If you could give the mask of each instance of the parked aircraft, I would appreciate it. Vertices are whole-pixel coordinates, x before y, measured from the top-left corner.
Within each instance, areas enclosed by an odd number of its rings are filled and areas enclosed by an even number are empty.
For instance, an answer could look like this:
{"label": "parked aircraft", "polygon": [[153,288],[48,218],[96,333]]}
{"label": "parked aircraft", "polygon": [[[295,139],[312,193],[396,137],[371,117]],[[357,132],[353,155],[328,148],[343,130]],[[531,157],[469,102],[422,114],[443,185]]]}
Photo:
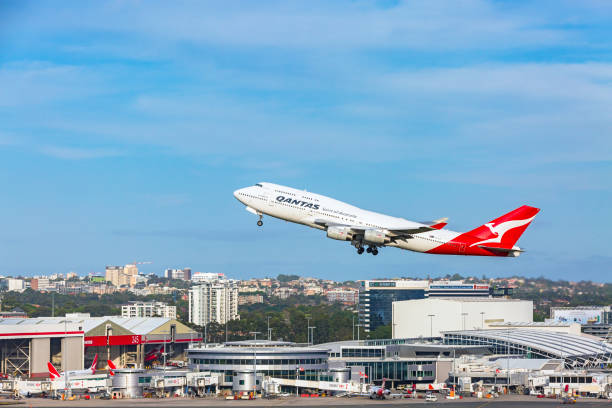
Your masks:
{"label": "parked aircraft", "polygon": [[155,361],[163,355],[163,345],[159,345],[161,346],[155,347],[147,353],[146,353],[144,361],[147,362]]}
{"label": "parked aircraft", "polygon": [[372,399],[384,399],[389,396],[390,396],[391,392],[390,390],[385,388],[385,385],[386,379],[384,378],[381,386],[372,386],[369,390],[369,398]]}
{"label": "parked aircraft", "polygon": [[[94,375],[96,371],[98,358],[98,354],[96,354],[90,368],[83,370],[75,370],[67,372],[69,378],[74,379],[75,377],[89,375]],[[66,372],[59,373],[52,363],[48,362],[47,364],[49,372],[50,377],[52,381],[58,379],[65,379],[66,376]]]}
{"label": "parked aircraft", "polygon": [[246,210],[260,217],[256,224],[261,227],[263,223],[262,218],[266,215],[326,231],[328,238],[350,242],[360,255],[365,251],[377,256],[380,247],[389,246],[419,252],[434,254],[517,257],[524,251],[515,244],[540,210],[537,208],[525,205],[467,232],[462,233],[443,229],[447,224],[447,218],[431,221],[417,222],[365,210],[325,196],[276,184],[262,182],[235,191],[233,196],[246,206]]}

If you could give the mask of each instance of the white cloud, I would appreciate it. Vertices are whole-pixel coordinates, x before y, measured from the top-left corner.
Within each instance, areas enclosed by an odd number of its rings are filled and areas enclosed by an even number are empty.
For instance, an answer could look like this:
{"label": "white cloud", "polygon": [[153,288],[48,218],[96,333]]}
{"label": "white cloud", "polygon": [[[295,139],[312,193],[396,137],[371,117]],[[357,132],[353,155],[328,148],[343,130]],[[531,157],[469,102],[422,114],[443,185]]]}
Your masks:
{"label": "white cloud", "polygon": [[[430,51],[445,51],[491,49],[496,50],[562,44],[580,41],[580,34],[562,29],[554,24],[558,19],[558,14],[563,12],[581,23],[584,17],[583,6],[573,4],[557,6],[562,12],[551,12],[544,7],[501,4],[482,0],[466,0],[449,3],[441,0],[399,2],[396,6],[381,8],[370,2],[330,2],[322,1],[294,2],[229,2],[219,3],[197,2],[141,2],[91,3],[84,7],[68,3],[58,5],[53,2],[28,8],[21,18],[7,23],[17,36],[20,31],[57,33],[73,31],[114,33],[128,43],[135,41],[142,46],[131,50],[132,54],[151,55],[143,49],[169,51],[168,43],[179,42],[236,47],[267,47],[289,49],[333,49],[339,51],[359,49],[379,49],[400,48]],[[78,39],[69,41],[72,50],[92,51],[92,45]],[[109,50],[109,44],[99,44]]]}
{"label": "white cloud", "polygon": [[105,92],[104,88],[100,86],[103,79],[99,73],[90,68],[74,65],[61,65],[38,61],[21,61],[0,65],[0,107],[28,107],[95,96]]}

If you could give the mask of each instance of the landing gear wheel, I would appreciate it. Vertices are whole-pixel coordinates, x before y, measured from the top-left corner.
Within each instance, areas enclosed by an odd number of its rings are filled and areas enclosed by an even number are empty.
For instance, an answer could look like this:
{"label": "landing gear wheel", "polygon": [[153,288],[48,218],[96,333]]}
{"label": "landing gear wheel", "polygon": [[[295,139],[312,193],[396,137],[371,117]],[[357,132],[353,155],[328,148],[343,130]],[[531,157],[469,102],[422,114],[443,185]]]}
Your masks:
{"label": "landing gear wheel", "polygon": [[362,253],[363,255],[364,249],[363,247],[359,247],[357,250],[357,253],[361,255]]}
{"label": "landing gear wheel", "polygon": [[368,252],[366,253],[371,253],[372,251],[372,247],[368,247],[366,251]]}
{"label": "landing gear wheel", "polygon": [[259,220],[258,219],[257,224],[260,228],[263,224],[263,221]]}
{"label": "landing gear wheel", "polygon": [[372,251],[372,253],[375,257],[378,253],[378,251],[375,247]]}

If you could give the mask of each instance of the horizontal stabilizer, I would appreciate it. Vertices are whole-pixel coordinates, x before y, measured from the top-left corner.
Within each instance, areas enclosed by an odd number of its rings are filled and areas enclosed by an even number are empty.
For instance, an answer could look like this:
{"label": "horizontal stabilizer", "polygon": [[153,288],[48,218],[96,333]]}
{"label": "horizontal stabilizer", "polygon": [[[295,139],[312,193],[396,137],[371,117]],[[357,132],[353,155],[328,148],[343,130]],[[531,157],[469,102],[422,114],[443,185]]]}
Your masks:
{"label": "horizontal stabilizer", "polygon": [[489,251],[516,257],[521,253],[526,252],[522,249],[517,247],[510,248],[496,247],[482,245],[478,245],[478,247]]}
{"label": "horizontal stabilizer", "polygon": [[422,222],[422,224],[426,225],[434,229],[438,229],[439,230],[443,228],[447,225],[448,217],[444,217],[437,220],[431,221]]}

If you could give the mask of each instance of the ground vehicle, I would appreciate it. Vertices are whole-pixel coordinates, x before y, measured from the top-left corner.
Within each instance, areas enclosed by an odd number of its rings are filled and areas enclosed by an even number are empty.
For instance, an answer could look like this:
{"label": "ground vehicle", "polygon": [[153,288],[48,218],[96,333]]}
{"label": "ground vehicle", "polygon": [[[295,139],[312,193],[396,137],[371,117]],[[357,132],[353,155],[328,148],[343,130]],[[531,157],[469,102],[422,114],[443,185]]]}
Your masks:
{"label": "ground vehicle", "polygon": [[575,404],[576,402],[576,400],[572,397],[564,397],[561,402],[563,404]]}
{"label": "ground vehicle", "polygon": [[437,402],[438,399],[437,398],[434,394],[430,393],[427,393],[426,398],[425,396],[425,401],[428,402]]}

